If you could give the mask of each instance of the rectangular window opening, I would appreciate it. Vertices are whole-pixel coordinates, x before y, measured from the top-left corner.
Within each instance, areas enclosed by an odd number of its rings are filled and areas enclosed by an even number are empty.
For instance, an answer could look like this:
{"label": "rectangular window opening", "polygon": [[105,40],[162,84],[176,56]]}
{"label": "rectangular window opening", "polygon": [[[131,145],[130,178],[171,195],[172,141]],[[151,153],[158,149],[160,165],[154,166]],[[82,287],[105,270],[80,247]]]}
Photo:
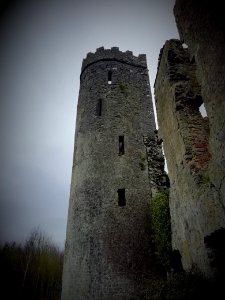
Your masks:
{"label": "rectangular window opening", "polygon": [[108,84],[112,84],[112,71],[109,71],[108,74]]}
{"label": "rectangular window opening", "polygon": [[124,155],[124,136],[119,136],[119,155]]}
{"label": "rectangular window opening", "polygon": [[122,189],[118,189],[118,206],[122,207],[126,205],[125,193],[125,189],[124,188]]}
{"label": "rectangular window opening", "polygon": [[102,99],[99,99],[97,105],[97,115],[100,116],[102,115]]}

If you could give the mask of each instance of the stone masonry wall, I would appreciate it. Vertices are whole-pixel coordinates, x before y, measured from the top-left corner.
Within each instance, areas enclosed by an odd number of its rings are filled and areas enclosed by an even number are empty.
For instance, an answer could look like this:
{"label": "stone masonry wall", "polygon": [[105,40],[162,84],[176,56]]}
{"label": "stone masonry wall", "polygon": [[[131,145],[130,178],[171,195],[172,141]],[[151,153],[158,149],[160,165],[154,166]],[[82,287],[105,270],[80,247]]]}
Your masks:
{"label": "stone masonry wall", "polygon": [[189,54],[188,50],[182,47],[182,43],[178,40],[168,40],[165,44],[160,54],[158,69],[155,85],[155,93],[156,105],[159,127],[159,135],[163,141],[163,145],[167,162],[171,187],[170,190],[170,205],[172,232],[172,239],[173,249],[179,250],[182,258],[182,263],[185,270],[189,270],[196,268],[209,277],[213,276],[216,270],[211,266],[208,250],[205,243],[205,237],[209,235],[217,229],[225,226],[225,222],[223,206],[219,198],[219,194],[217,189],[211,182],[209,167],[212,157],[209,147],[209,125],[208,118],[203,118],[199,111],[199,107],[202,103],[201,87],[196,77],[196,65],[194,60]]}
{"label": "stone masonry wall", "polygon": [[[151,199],[151,189],[148,176],[148,166],[146,148],[144,137],[154,135],[155,123],[145,54],[135,58],[130,51],[123,53],[118,48],[106,49],[100,47],[95,53],[89,54],[82,65],[79,97],[77,111],[74,156],[68,217],[63,276],[62,300],[77,300],[98,299],[111,300],[130,299],[141,292],[142,279],[152,273],[150,212],[149,203]],[[125,199],[119,204],[119,190],[124,189]],[[124,151],[120,151],[120,137],[124,137]]]}

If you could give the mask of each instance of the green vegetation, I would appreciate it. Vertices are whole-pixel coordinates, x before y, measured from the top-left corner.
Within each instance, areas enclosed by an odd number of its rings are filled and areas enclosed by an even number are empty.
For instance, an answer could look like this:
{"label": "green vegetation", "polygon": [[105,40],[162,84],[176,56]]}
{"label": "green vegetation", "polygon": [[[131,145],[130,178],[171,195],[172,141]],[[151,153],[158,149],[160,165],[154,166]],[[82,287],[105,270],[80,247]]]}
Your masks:
{"label": "green vegetation", "polygon": [[158,192],[155,196],[152,201],[152,221],[153,237],[155,249],[155,253],[159,263],[162,266],[168,271],[171,267],[171,255],[172,251],[171,238],[171,225],[170,221],[169,198],[169,192]]}
{"label": "green vegetation", "polygon": [[146,168],[145,164],[143,162],[139,162],[139,165],[141,170],[145,170]]}
{"label": "green vegetation", "polygon": [[202,174],[202,180],[203,184],[204,184],[208,185],[210,182],[210,178],[208,174],[204,174],[203,176]]}
{"label": "green vegetation", "polygon": [[44,300],[60,300],[63,257],[63,253],[53,244],[49,238],[38,230],[34,230],[30,235],[24,245],[18,244],[14,242],[12,243],[6,243],[5,245],[0,247],[0,257],[2,286],[2,294],[6,295],[6,299],[21,299]]}
{"label": "green vegetation", "polygon": [[216,285],[199,274],[196,274],[181,272],[173,274],[170,278],[153,278],[150,282],[146,283],[146,287],[141,296],[139,297],[135,297],[136,300],[182,300],[205,299],[222,299],[217,297],[219,294]]}
{"label": "green vegetation", "polygon": [[141,170],[145,170],[146,168],[145,160],[146,162],[147,160],[147,156],[142,156],[141,158],[140,156],[140,160],[139,165]]}
{"label": "green vegetation", "polygon": [[157,260],[156,264],[159,270],[165,270],[162,273],[152,277],[152,279],[145,283],[145,288],[141,296],[134,298],[137,300],[165,300],[169,299],[178,300],[207,299],[220,299],[215,297],[220,294],[218,292],[219,285],[216,283],[208,280],[193,267],[193,270],[189,273],[183,271],[182,266],[179,266],[177,251],[172,251],[171,238],[171,229],[169,205],[169,192],[158,192],[153,199],[151,207],[152,211],[152,219],[153,241]]}
{"label": "green vegetation", "polygon": [[125,95],[126,98],[128,95],[128,89],[127,85],[123,84],[124,83],[119,83],[119,86],[121,93]]}
{"label": "green vegetation", "polygon": [[[5,295],[5,299],[42,300],[60,300],[62,277],[63,254],[51,241],[51,239],[38,230],[34,230],[23,245],[15,243],[8,243],[0,247],[0,257],[2,288],[2,294]],[[207,280],[194,269],[189,273],[181,271],[170,273],[172,258],[171,236],[169,206],[169,196],[168,192],[158,192],[152,201],[152,220],[155,254],[157,258],[157,264],[159,268],[159,273],[144,283],[145,287],[138,295],[134,295],[133,300],[181,300],[204,299],[220,299],[219,295],[222,291],[224,279],[221,285]],[[168,272],[166,277],[166,272],[161,273],[161,267]],[[143,156],[142,161],[146,160]],[[210,239],[211,243],[215,241]]]}

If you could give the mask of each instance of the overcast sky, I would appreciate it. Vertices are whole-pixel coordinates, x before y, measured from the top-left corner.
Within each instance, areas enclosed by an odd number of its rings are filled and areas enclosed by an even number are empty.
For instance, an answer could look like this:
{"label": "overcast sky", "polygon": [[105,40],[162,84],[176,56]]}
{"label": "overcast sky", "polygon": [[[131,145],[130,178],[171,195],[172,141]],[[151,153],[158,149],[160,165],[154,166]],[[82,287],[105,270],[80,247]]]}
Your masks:
{"label": "overcast sky", "polygon": [[95,52],[96,48],[103,46],[108,49],[115,45],[123,51],[130,50],[136,55],[144,53],[147,57],[152,92],[156,73],[159,52],[166,40],[172,38],[178,38],[173,12],[174,0],[30,0],[1,1],[0,30],[0,119],[1,158],[0,175],[0,241],[23,241],[34,227],[38,227],[49,235],[59,246],[63,248],[66,234],[66,226],[71,176],[77,102],[79,89],[79,78],[82,61],[88,52]]}

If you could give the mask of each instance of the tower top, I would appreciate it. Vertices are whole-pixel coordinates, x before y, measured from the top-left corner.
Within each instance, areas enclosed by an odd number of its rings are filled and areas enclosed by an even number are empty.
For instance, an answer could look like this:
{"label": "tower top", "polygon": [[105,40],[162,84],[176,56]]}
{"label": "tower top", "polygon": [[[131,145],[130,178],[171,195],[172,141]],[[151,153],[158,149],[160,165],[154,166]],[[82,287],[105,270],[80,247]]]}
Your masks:
{"label": "tower top", "polygon": [[100,47],[98,48],[97,48],[95,53],[89,52],[86,57],[83,61],[81,71],[81,73],[90,65],[99,61],[109,60],[110,61],[117,61],[121,62],[140,67],[147,68],[146,54],[141,54],[138,56],[134,56],[132,51],[126,51],[124,52],[120,51],[118,47],[111,47],[111,49],[104,49],[104,47]]}

